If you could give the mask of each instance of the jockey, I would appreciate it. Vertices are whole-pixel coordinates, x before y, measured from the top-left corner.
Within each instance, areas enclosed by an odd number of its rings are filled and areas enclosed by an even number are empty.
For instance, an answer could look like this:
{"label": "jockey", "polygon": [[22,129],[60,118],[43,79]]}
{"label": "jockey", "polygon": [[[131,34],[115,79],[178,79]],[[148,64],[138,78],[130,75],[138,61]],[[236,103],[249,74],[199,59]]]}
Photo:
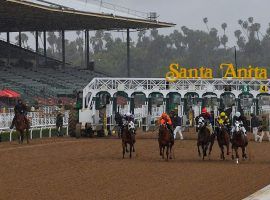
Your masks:
{"label": "jockey", "polygon": [[202,112],[199,116],[198,118],[203,117],[206,122],[206,126],[210,132],[210,134],[213,134],[213,128],[210,122],[212,121],[211,118],[211,116],[209,112],[206,111],[208,110],[204,107],[202,110]]}
{"label": "jockey", "polygon": [[121,118],[123,118],[121,114],[118,112],[116,112],[115,117],[115,121],[119,127],[122,127],[123,125],[123,119]]}
{"label": "jockey", "polygon": [[229,130],[230,126],[230,122],[228,117],[227,116],[225,112],[221,112],[217,119],[217,123],[221,125],[224,125],[227,130]]}
{"label": "jockey", "polygon": [[124,119],[126,122],[130,122],[130,121],[134,122],[134,116],[129,112],[128,112],[124,115]]}
{"label": "jockey", "polygon": [[241,127],[240,130],[243,132],[244,136],[248,136],[246,134],[246,130],[244,126],[245,120],[244,122],[244,117],[240,115],[242,114],[240,112],[236,112],[234,117],[233,118],[233,127],[231,131],[232,133],[232,138],[235,131],[235,122],[237,121],[239,122]]}
{"label": "jockey", "polygon": [[[131,122],[133,122],[134,125],[134,114],[133,116],[130,112],[126,112],[128,113],[124,114],[124,118],[123,116],[125,123],[124,121],[124,126],[126,126]],[[136,132],[133,133],[136,134]]]}
{"label": "jockey", "polygon": [[25,122],[28,126],[29,129],[29,124],[27,118],[27,108],[25,104],[24,105],[21,99],[18,99],[18,103],[15,105],[14,109],[15,115],[12,122],[10,129],[13,129],[15,122],[15,121],[17,114],[23,114],[24,116]]}
{"label": "jockey", "polygon": [[165,125],[163,124],[167,125],[167,127],[170,131],[172,138],[174,138],[174,136],[172,128],[172,121],[169,115],[168,115],[164,112],[159,119],[159,124],[161,125]]}

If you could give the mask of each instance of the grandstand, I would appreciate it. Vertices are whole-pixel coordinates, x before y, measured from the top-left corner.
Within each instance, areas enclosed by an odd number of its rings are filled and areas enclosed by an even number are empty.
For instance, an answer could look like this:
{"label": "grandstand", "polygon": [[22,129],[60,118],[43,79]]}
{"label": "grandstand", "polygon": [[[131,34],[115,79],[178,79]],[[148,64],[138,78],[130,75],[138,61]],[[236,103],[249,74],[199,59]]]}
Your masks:
{"label": "grandstand", "polygon": [[[84,30],[86,38],[86,66],[89,66],[89,30],[114,30],[127,29],[127,53],[128,57],[127,66],[129,72],[129,29],[143,29],[169,27],[174,26],[174,24],[164,22],[160,22],[154,17],[153,13],[149,15],[145,13],[133,11],[129,9],[126,10],[121,7],[117,7],[114,5],[95,1],[92,5],[81,1],[73,0],[0,0],[0,32],[6,32],[6,40],[0,40],[0,89],[9,88],[20,93],[24,99],[32,100],[37,97],[44,98],[75,97],[78,90],[82,90],[94,77],[110,76],[90,69],[79,69],[66,62],[65,55],[65,30]],[[46,35],[46,31],[55,31],[57,30],[62,32],[62,59],[48,58],[46,51],[47,42]],[[22,48],[20,34],[22,31],[34,31],[36,34],[36,50]],[[10,43],[10,32],[19,32],[19,44],[15,45]],[[44,38],[43,51],[40,52],[38,44],[38,31],[43,32]]]}
{"label": "grandstand", "polygon": [[[36,53],[30,50],[19,48],[18,46],[10,44],[4,41],[0,41],[0,83],[1,89],[10,88],[21,93],[23,98],[30,100],[35,98],[35,97],[54,98],[63,96],[68,97],[74,97],[74,91],[79,90],[89,83],[93,79],[91,78],[98,76],[103,78],[104,74],[88,70],[74,68],[69,64],[65,69],[61,69],[62,62],[58,60],[51,58],[47,58],[47,63],[51,63],[47,66],[44,62],[40,64],[38,68],[34,67]],[[8,66],[6,61],[7,53],[6,55],[7,49],[10,51],[10,65]],[[38,60],[46,60],[41,54],[37,56],[41,58]]]}

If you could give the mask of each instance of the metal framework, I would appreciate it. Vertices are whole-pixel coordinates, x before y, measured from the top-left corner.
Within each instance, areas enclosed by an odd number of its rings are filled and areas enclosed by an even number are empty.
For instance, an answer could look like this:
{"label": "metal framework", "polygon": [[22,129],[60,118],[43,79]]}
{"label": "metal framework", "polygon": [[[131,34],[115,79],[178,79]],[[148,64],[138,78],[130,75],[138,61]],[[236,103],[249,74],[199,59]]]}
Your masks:
{"label": "metal framework", "polygon": [[201,99],[205,93],[212,93],[216,94],[219,99],[224,92],[225,94],[224,86],[230,86],[231,90],[230,92],[235,95],[236,99],[242,92],[242,86],[249,86],[249,92],[255,99],[260,93],[260,87],[264,85],[270,88],[270,79],[266,80],[244,79],[223,79],[219,78],[213,79],[182,79],[172,83],[167,82],[165,78],[95,78],[83,89],[83,108],[90,108],[93,99],[99,92],[104,91],[108,92],[112,97],[119,91],[125,92],[130,98],[135,92],[141,92],[145,94],[147,98],[150,98],[150,93],[157,92],[162,94],[165,99],[168,94],[173,92],[178,93],[183,97],[187,94],[192,92],[198,94]]}
{"label": "metal framework", "polygon": [[171,27],[176,24],[163,22],[155,20],[151,20],[147,18],[138,17],[132,13],[128,14],[110,9],[106,9],[105,13],[94,5],[88,4],[78,1],[64,1],[66,0],[58,1],[60,5],[55,5],[55,1],[51,0],[44,1],[40,0],[0,0],[0,32],[32,31],[37,31],[74,30],[83,30],[81,29],[97,30],[128,29],[154,28]]}

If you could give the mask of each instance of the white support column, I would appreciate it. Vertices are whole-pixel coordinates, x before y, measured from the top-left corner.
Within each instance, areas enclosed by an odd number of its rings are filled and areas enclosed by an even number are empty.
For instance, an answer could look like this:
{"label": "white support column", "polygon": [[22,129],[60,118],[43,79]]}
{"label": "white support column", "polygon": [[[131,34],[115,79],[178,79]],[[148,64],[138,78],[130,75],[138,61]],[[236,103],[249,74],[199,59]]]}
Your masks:
{"label": "white support column", "polygon": [[12,134],[13,130],[10,131],[10,136],[9,141],[12,142]]}
{"label": "white support column", "polygon": [[49,138],[51,138],[51,131],[52,127],[50,127],[49,130]]}
{"label": "white support column", "polygon": [[41,126],[40,133],[40,138],[42,138],[42,130],[43,128]]}

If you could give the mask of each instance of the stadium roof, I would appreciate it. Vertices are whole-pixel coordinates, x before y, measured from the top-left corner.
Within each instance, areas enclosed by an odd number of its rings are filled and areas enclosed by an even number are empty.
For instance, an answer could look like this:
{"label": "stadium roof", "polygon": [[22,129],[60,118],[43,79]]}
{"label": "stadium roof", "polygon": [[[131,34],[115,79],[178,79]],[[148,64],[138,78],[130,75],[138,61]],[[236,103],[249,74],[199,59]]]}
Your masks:
{"label": "stadium roof", "polygon": [[75,0],[4,0],[0,0],[0,32],[37,31],[74,30],[80,30],[84,29],[95,30],[105,29],[109,30],[116,29],[127,29],[162,28],[175,26],[173,23],[160,22],[156,20],[151,20],[141,13],[137,12],[130,12],[132,11],[127,9],[128,13],[114,7],[110,8],[99,5],[91,4]]}

